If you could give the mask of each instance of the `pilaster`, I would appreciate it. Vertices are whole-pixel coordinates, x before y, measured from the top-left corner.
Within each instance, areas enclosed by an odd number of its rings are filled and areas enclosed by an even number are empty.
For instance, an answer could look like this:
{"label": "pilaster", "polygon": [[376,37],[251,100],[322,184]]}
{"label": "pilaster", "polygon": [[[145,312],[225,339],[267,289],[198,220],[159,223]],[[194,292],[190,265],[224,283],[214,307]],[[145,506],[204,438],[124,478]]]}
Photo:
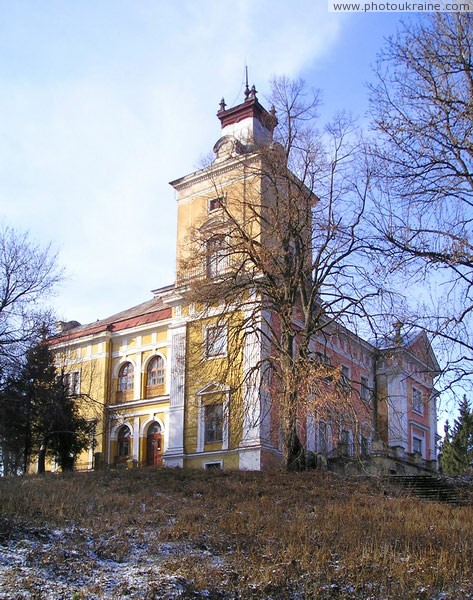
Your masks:
{"label": "pilaster", "polygon": [[170,392],[169,425],[168,429],[169,433],[167,450],[164,454],[164,459],[166,466],[175,467],[183,467],[184,443],[184,423],[185,393],[186,323],[180,323],[170,328],[171,341],[170,352]]}

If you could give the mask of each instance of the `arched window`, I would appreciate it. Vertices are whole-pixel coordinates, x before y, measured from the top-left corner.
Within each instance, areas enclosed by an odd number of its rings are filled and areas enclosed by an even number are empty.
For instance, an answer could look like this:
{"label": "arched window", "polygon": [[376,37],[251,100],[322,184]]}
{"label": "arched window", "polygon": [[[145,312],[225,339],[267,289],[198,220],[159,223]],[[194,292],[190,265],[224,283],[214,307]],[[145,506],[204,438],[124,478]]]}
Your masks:
{"label": "arched window", "polygon": [[134,383],[134,371],[133,366],[130,362],[126,362],[120,369],[118,379],[118,391],[123,392],[132,391]]}
{"label": "arched window", "polygon": [[131,433],[130,429],[127,425],[123,425],[120,429],[118,433],[118,457],[128,457],[130,453],[130,447]]}
{"label": "arched window", "polygon": [[160,356],[155,356],[150,362],[148,366],[147,373],[147,386],[153,386],[160,385],[164,383],[164,359]]}

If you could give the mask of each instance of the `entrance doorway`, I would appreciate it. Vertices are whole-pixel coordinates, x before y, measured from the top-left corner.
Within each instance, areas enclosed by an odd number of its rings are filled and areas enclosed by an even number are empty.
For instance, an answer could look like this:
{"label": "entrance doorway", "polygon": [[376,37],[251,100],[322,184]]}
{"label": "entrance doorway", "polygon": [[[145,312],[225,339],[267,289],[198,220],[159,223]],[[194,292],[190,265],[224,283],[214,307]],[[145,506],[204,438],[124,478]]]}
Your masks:
{"label": "entrance doorway", "polygon": [[147,436],[147,466],[162,466],[162,437],[161,426],[156,421],[149,426]]}
{"label": "entrance doorway", "polygon": [[130,429],[127,425],[123,425],[118,432],[117,439],[117,455],[115,461],[117,464],[126,463],[130,457],[131,443],[131,433]]}

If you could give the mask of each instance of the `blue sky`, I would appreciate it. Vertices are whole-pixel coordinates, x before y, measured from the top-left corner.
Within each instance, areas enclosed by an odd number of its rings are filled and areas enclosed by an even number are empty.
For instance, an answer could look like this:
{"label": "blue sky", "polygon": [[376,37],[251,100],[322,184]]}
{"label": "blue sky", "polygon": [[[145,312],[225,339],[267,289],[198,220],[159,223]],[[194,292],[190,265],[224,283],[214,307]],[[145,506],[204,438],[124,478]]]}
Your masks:
{"label": "blue sky", "polygon": [[325,0],[244,0],[223,2],[216,0],[78,0],[73,2],[65,0],[0,0],[0,223],[29,232],[36,241],[53,244],[68,275],[54,302],[59,318],[87,323],[107,316],[151,298],[150,290],[173,282],[174,273],[176,212],[174,191],[167,183],[198,168],[199,159],[208,153],[221,133],[216,115],[222,95],[230,106],[242,101],[245,63],[249,68],[250,84],[256,84],[262,103],[271,75],[301,78],[322,91],[324,100],[323,117],[343,108],[363,117],[367,107],[366,81],[371,77],[370,67],[385,37],[395,31],[400,14],[329,14]]}

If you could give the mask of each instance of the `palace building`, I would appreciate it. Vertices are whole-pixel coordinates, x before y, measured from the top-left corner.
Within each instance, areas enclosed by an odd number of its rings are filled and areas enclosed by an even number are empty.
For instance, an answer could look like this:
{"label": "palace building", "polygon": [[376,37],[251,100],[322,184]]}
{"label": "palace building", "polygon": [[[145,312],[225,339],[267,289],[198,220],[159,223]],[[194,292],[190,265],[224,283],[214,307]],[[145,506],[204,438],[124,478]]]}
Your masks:
{"label": "palace building", "polygon": [[[269,351],[267,342],[255,333],[240,338],[232,332],[245,327],[245,309],[229,310],[227,303],[205,310],[186,293],[194,278],[216,279],[231,267],[224,249],[228,232],[225,228],[223,204],[243,219],[244,204],[237,202],[243,191],[257,203],[265,193],[258,148],[271,146],[277,118],[260,104],[254,89],[246,90],[244,102],[228,110],[222,100],[218,116],[221,123],[221,135],[214,147],[215,158],[210,166],[171,182],[177,194],[177,280],[171,285],[153,291],[150,300],[92,324],[63,323],[51,343],[58,361],[67,373],[71,393],[81,396],[93,428],[90,450],[77,458],[77,469],[94,469],[107,465],[188,467],[256,470],[276,468],[282,464],[279,412],[270,385],[258,368]],[[425,333],[402,335],[400,330],[382,343],[371,344],[343,326],[331,323],[312,344],[314,358],[340,371],[346,396],[351,399],[352,414],[343,416],[340,411],[315,411],[309,403],[299,410],[299,435],[309,465],[346,470],[361,465],[370,472],[410,473],[436,470],[437,418],[434,379],[440,370]],[[254,223],[251,236],[265,243],[264,219]],[[207,251],[198,261],[193,244],[197,238]],[[251,301],[257,309],[258,298]]]}

